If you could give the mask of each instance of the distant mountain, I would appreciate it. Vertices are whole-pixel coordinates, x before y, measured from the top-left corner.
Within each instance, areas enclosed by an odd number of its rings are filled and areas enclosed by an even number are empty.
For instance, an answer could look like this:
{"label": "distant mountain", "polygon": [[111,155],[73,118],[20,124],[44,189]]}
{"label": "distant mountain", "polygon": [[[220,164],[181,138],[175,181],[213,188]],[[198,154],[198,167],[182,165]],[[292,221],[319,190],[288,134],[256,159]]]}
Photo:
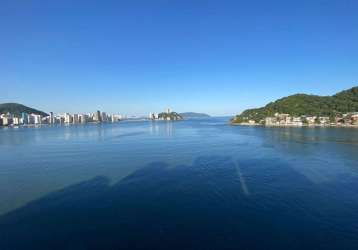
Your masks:
{"label": "distant mountain", "polygon": [[237,123],[244,122],[248,120],[254,120],[258,122],[266,117],[272,116],[276,113],[282,113],[289,114],[293,116],[311,115],[314,116],[328,116],[333,117],[340,114],[351,112],[358,112],[358,87],[353,87],[353,88],[340,92],[332,96],[322,96],[302,94],[297,94],[282,98],[268,104],[264,107],[246,110],[232,120],[232,122]]}
{"label": "distant mountain", "polygon": [[185,119],[198,118],[206,118],[211,117],[207,114],[203,113],[187,112],[184,112],[182,113],[179,114]]}
{"label": "distant mountain", "polygon": [[30,113],[41,115],[44,116],[48,116],[48,114],[42,111],[37,110],[33,108],[28,107],[24,105],[16,103],[2,103],[4,104],[0,104],[0,114],[6,113],[10,113],[16,116],[21,116],[22,111],[23,112],[31,114]]}

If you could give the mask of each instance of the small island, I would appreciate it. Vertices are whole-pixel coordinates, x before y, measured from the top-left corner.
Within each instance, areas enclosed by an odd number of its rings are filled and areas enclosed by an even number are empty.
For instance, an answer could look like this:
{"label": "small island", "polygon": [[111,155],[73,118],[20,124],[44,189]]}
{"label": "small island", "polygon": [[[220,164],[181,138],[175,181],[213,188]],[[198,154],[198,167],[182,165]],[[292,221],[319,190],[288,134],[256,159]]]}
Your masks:
{"label": "small island", "polygon": [[169,107],[166,112],[162,112],[158,114],[154,113],[150,113],[149,115],[149,119],[152,120],[161,120],[174,121],[183,120],[183,118],[179,113],[175,112],[172,112]]}
{"label": "small island", "polygon": [[322,96],[302,94],[298,94],[285,97],[270,103],[265,106],[260,108],[250,109],[246,110],[232,119],[231,122],[232,125],[250,125],[254,126],[258,125],[271,126],[330,126],[353,127],[358,127],[358,87],[354,87],[352,88],[338,93],[332,96]]}

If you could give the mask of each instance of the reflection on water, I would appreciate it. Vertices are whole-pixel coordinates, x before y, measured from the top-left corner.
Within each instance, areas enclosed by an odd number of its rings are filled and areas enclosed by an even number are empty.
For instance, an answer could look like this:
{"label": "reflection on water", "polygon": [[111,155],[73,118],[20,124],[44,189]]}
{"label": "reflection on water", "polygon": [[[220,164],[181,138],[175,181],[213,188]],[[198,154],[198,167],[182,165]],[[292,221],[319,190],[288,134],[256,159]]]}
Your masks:
{"label": "reflection on water", "polygon": [[174,132],[174,125],[173,127],[174,122],[172,121],[164,121],[158,120],[160,121],[150,121],[149,126],[150,124],[150,134],[153,135],[164,135],[168,137],[172,137]]}
{"label": "reflection on water", "polygon": [[238,177],[240,181],[241,187],[242,190],[245,195],[249,195],[250,193],[247,186],[246,182],[239,165],[238,164],[236,165],[237,173]]}
{"label": "reflection on water", "polygon": [[225,119],[202,120],[177,122],[125,122],[117,124],[93,124],[76,126],[6,129],[0,130],[0,156],[2,160],[0,167],[0,249],[355,249],[358,244],[358,176],[357,131],[349,129],[273,128],[227,126]]}
{"label": "reflection on water", "polygon": [[350,144],[358,146],[358,133],[357,129],[353,128],[329,128],[319,127],[315,128],[305,127],[301,128],[290,127],[286,128],[265,128],[267,135],[274,137],[276,140],[280,140],[293,141],[301,143],[312,143],[329,142]]}

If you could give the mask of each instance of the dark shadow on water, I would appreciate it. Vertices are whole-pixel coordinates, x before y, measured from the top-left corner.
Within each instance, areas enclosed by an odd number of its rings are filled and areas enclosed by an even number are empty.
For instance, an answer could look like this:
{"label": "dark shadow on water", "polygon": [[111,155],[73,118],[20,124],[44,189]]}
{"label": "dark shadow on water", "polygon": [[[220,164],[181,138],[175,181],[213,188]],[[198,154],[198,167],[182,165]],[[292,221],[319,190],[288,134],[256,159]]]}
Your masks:
{"label": "dark shadow on water", "polygon": [[[0,249],[178,249],[353,249],[358,240],[352,225],[346,228],[346,232],[337,230],[328,223],[323,222],[308,208],[320,205],[314,198],[318,193],[309,194],[304,198],[299,191],[300,187],[315,190],[311,183],[303,177],[296,174],[286,166],[276,165],[270,169],[274,174],[270,176],[264,171],[262,165],[266,162],[237,162],[228,157],[200,157],[191,165],[185,165],[169,168],[167,164],[162,162],[152,163],[135,172],[114,185],[110,185],[107,177],[98,177],[69,187],[32,202],[25,206],[0,217]],[[286,185],[280,193],[281,185],[274,184],[283,182],[282,174],[299,185]],[[284,173],[280,172],[279,167],[285,168]],[[254,178],[265,183],[255,183]],[[340,207],[333,209],[339,211]]]}

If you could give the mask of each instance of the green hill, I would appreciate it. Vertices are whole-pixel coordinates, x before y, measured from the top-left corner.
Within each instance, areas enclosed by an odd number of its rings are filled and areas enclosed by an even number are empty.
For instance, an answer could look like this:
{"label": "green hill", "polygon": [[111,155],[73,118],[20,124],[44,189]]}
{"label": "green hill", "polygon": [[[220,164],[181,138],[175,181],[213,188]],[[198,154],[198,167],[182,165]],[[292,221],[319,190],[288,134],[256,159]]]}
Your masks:
{"label": "green hill", "polygon": [[19,117],[23,111],[24,112],[30,114],[32,113],[44,116],[48,116],[48,114],[42,111],[37,110],[26,106],[21,104],[15,103],[2,103],[4,104],[0,104],[0,114],[9,113]]}
{"label": "green hill", "polygon": [[289,114],[293,116],[309,115],[322,116],[328,116],[332,117],[341,114],[351,112],[358,112],[358,86],[353,88],[340,92],[332,96],[322,96],[302,94],[297,94],[286,97],[283,98],[270,103],[265,106],[260,108],[250,109],[246,110],[232,120],[233,123],[237,123],[244,122],[248,120],[254,120],[258,122],[268,116],[272,116],[276,113],[282,113]]}

